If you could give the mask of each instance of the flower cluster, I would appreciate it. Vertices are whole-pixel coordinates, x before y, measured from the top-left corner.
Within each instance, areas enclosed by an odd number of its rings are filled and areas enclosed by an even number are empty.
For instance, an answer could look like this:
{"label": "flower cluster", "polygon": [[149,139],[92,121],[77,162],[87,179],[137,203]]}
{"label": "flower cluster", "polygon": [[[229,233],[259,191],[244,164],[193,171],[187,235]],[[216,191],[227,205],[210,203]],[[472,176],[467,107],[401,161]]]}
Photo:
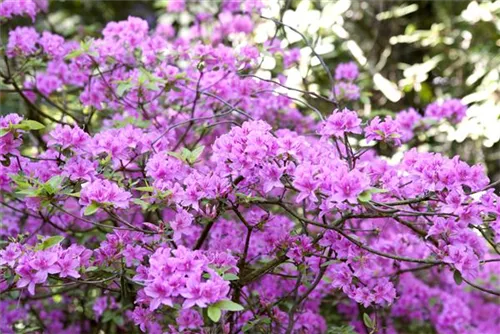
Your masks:
{"label": "flower cluster", "polygon": [[[432,152],[420,141],[439,131],[438,125],[445,121],[453,126],[464,118],[467,108],[457,99],[431,103],[423,113],[410,107],[391,116],[374,116],[360,110],[360,89],[356,84],[360,71],[354,62],[339,64],[334,73],[327,73],[335,84],[317,92],[331,91],[331,97],[303,91],[303,97],[316,97],[331,109],[297,106],[299,98],[287,96],[286,71],[300,61],[302,42],[287,47],[279,32],[262,43],[252,42],[251,33],[264,19],[259,14],[264,5],[258,1],[205,2],[199,9],[191,1],[175,0],[166,4],[167,23],[153,25],[137,17],[107,24],[94,39],[67,38],[31,26],[11,28],[5,50],[8,72],[0,71],[4,83],[30,107],[25,116],[20,110],[0,117],[0,295],[0,333],[14,333],[38,327],[49,333],[82,333],[108,329],[120,332],[170,333],[213,332],[326,333],[340,323],[343,329],[361,332],[384,330],[393,334],[408,327],[444,333],[498,333],[498,288],[500,224],[500,200],[482,165],[469,165],[460,158]],[[46,1],[2,1],[0,15],[8,19],[20,14],[32,16],[47,7]],[[261,63],[270,55],[277,58],[285,72],[261,78]]]}
{"label": "flower cluster", "polygon": [[[37,284],[41,284],[47,281],[49,274],[56,275],[61,278],[71,277],[72,278],[80,278],[79,269],[84,266],[88,266],[92,252],[82,246],[76,245],[72,245],[68,248],[64,249],[58,245],[47,249],[36,250],[28,248],[18,243],[12,243],[7,246],[5,250],[0,251],[0,265],[4,265],[13,270],[20,277],[15,286],[22,288],[26,287],[31,295],[35,295],[35,288]],[[43,241],[41,245],[43,246],[50,243],[53,239],[49,239]]]}
{"label": "flower cluster", "polygon": [[335,70],[335,80],[344,80],[350,82],[354,81],[358,78],[359,74],[359,71],[357,65],[353,62],[347,62],[349,63],[345,63],[339,64]]}
{"label": "flower cluster", "polygon": [[[210,268],[208,259],[199,252],[195,251],[191,251],[183,247],[173,250],[168,248],[159,248],[149,258],[150,268],[139,268],[138,273],[135,277],[136,280],[145,282],[144,297],[139,300],[142,304],[149,305],[150,310],[154,311],[161,305],[173,306],[174,300],[181,299],[183,308],[189,308],[195,305],[202,307],[212,304],[227,297],[229,290],[229,282],[224,280],[216,271]],[[142,276],[141,272],[147,272],[147,275]],[[164,279],[166,274],[169,279]],[[206,275],[208,279],[202,277]]]}
{"label": "flower cluster", "polygon": [[88,206],[94,203],[101,204],[111,204],[113,207],[125,209],[129,207],[129,201],[131,197],[130,193],[122,189],[115,183],[105,180],[96,179],[96,180],[82,184],[82,188],[79,203],[83,206]]}
{"label": "flower cluster", "polygon": [[337,81],[333,88],[335,95],[339,100],[354,101],[360,99],[360,89],[354,82],[358,77],[359,73],[357,65],[353,62],[349,62],[347,63],[339,64],[335,71],[335,80]]}
{"label": "flower cluster", "polygon": [[4,0],[0,5],[0,17],[9,19],[15,16],[21,16],[28,15],[34,22],[36,14],[42,11],[47,11],[48,7],[48,0]]}
{"label": "flower cluster", "polygon": [[332,136],[342,138],[347,134],[351,133],[354,134],[361,134],[361,120],[355,112],[347,109],[340,111],[335,111],[328,118],[319,132],[322,136],[326,136],[328,137]]}
{"label": "flower cluster", "polygon": [[443,119],[447,119],[453,123],[457,123],[461,121],[466,115],[467,107],[458,99],[450,99],[442,102],[435,102],[428,105],[425,111],[425,115],[430,118],[437,120]]}
{"label": "flower cluster", "polygon": [[367,141],[382,141],[393,144],[397,146],[401,145],[401,139],[402,135],[401,130],[398,123],[389,116],[382,121],[380,119],[377,115],[374,119],[372,119],[369,125],[365,130],[366,136]]}

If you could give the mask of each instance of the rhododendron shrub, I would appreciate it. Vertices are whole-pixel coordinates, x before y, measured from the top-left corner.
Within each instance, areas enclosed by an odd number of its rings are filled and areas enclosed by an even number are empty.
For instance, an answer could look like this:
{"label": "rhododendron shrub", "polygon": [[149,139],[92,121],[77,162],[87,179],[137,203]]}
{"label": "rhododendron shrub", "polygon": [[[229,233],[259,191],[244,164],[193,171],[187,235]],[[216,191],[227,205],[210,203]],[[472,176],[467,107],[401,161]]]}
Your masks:
{"label": "rhododendron shrub", "polygon": [[[407,333],[413,331],[447,333],[500,333],[499,286],[500,199],[481,165],[470,166],[459,158],[426,151],[420,145],[428,133],[438,131],[440,123],[458,124],[468,109],[459,99],[436,101],[423,110],[407,109],[392,117],[370,116],[359,110],[358,66],[353,62],[339,63],[336,70],[323,66],[331,85],[321,92],[298,91],[302,96],[329,102],[329,110],[318,110],[289,94],[282,73],[271,73],[271,78],[260,77],[263,56],[274,56],[284,69],[297,65],[300,50],[280,42],[282,22],[261,15],[264,3],[230,1],[201,6],[191,2],[169,1],[166,11],[173,16],[188,12],[196,17],[182,33],[171,25],[159,24],[153,29],[138,16],[107,24],[97,38],[68,38],[31,26],[12,27],[1,47],[3,63],[0,74],[10,96],[18,96],[19,107],[0,116],[0,274],[0,333],[354,333]],[[16,16],[34,17],[47,9],[47,1],[3,1],[0,8],[3,24]],[[253,43],[252,35],[259,22],[272,20],[278,32],[261,44]],[[304,36],[304,47],[312,47]]]}

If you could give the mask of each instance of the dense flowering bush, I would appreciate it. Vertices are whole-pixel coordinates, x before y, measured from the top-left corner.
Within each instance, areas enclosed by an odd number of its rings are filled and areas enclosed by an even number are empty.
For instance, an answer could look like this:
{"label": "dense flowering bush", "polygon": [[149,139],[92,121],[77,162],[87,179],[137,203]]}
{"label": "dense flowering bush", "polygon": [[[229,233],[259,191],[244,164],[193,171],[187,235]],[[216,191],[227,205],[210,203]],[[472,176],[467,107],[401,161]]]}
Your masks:
{"label": "dense flowering bush", "polygon": [[[195,3],[168,1],[170,16],[187,10],[196,20],[180,34],[173,25],[161,24],[150,30],[147,22],[137,17],[107,24],[98,38],[77,41],[29,26],[12,28],[3,47],[2,79],[28,108],[24,115],[14,112],[0,117],[0,237],[0,333],[135,333],[258,333],[406,333],[418,328],[424,332],[455,333],[498,333],[500,329],[498,278],[500,271],[500,200],[481,165],[469,166],[458,158],[420,150],[419,143],[442,122],[457,124],[468,109],[457,99],[432,103],[422,112],[410,108],[394,117],[370,117],[356,109],[358,68],[354,62],[340,63],[333,74],[325,68],[331,80],[328,97],[312,91],[302,94],[329,102],[330,110],[297,107],[281,74],[266,79],[258,76],[263,56],[276,57],[285,69],[296,64],[300,54],[296,48],[284,48],[277,34],[261,45],[249,38],[265,6],[257,2],[222,1],[213,11],[199,11]],[[47,9],[47,1],[7,1],[0,4],[0,14],[5,22],[15,16],[30,16]],[[280,30],[283,23],[272,20]]]}

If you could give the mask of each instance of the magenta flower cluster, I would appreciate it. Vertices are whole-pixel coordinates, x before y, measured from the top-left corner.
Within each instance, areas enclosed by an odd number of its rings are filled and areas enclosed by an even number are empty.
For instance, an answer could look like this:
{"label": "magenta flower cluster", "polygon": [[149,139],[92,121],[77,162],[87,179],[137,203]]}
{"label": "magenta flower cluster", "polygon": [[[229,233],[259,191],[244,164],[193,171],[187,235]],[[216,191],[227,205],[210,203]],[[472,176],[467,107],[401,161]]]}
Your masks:
{"label": "magenta flower cluster", "polygon": [[[302,91],[304,96],[321,98],[329,108],[302,107],[286,94],[286,72],[262,78],[259,71],[263,57],[272,55],[284,70],[300,63],[302,43],[284,48],[279,34],[260,45],[252,42],[251,34],[260,22],[263,3],[234,1],[206,2],[207,10],[201,13],[191,1],[169,1],[165,12],[176,24],[159,24],[152,30],[145,20],[135,17],[106,24],[98,38],[77,40],[38,30],[36,26],[10,28],[0,76],[30,109],[25,116],[20,108],[0,118],[0,332],[81,333],[98,331],[160,333],[324,333],[341,331],[403,333],[410,327],[440,333],[498,333],[498,275],[500,268],[500,198],[482,165],[469,165],[460,158],[427,151],[421,141],[439,131],[439,123],[457,124],[466,116],[466,106],[456,98],[432,103],[422,112],[412,108],[390,115],[370,117],[359,109],[360,88],[355,84],[361,70],[352,62],[337,65],[327,96]],[[4,19],[46,11],[46,1],[2,1],[0,14]]]}
{"label": "magenta flower cluster", "polygon": [[360,99],[360,88],[353,82],[359,77],[359,71],[357,65],[353,62],[339,64],[335,70],[335,79],[337,82],[334,87],[334,92],[338,100],[354,101]]}

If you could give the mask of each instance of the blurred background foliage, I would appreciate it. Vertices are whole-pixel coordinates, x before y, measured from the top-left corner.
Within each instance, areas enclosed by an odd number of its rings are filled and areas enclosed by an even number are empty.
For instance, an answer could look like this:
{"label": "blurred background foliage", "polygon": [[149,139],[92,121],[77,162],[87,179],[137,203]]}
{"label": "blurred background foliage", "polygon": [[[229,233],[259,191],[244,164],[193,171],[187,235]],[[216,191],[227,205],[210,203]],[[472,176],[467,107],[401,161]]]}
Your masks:
{"label": "blurred background foliage", "polygon": [[[435,100],[452,97],[462,98],[469,107],[468,118],[456,128],[444,126],[430,136],[423,137],[427,149],[452,155],[459,154],[470,163],[482,162],[487,166],[490,177],[495,181],[500,178],[500,1],[402,1],[374,0],[366,1],[263,0],[270,8],[262,15],[277,18],[304,34],[332,71],[338,63],[354,59],[360,67],[362,74],[358,83],[363,91],[360,101],[349,107],[361,110],[366,117],[375,114],[393,114],[410,106],[422,112],[428,103]],[[126,1],[52,0],[50,4],[49,13],[36,22],[40,29],[49,29],[67,37],[86,36],[97,36],[107,22],[123,20],[131,15],[145,18],[153,28],[158,22],[170,23],[180,31],[193,23],[193,14],[168,14],[165,9],[167,1]],[[326,73],[316,58],[312,57],[310,48],[297,33],[285,27],[277,32],[284,38],[281,47],[301,47],[301,65],[284,72],[288,86],[329,94],[331,88]],[[255,30],[254,39],[261,42],[275,35],[277,24],[263,19]],[[202,0],[191,0],[188,8],[192,13],[214,8],[214,1]],[[271,58],[263,62],[261,76],[282,72],[277,62]],[[307,101],[326,113],[331,106],[314,100]],[[30,25],[30,19],[20,18],[7,23],[11,25]],[[3,106],[17,101],[0,97]],[[8,26],[3,26],[1,34],[4,42],[8,31]]]}
{"label": "blurred background foliage", "polygon": [[[365,115],[390,114],[412,106],[422,112],[430,101],[453,97],[461,98],[469,107],[468,116],[458,127],[443,126],[435,133],[425,137],[426,149],[452,155],[458,154],[471,163],[483,163],[487,166],[490,178],[497,180],[500,176],[500,1],[293,1],[281,3],[282,21],[304,33],[315,46],[316,50],[332,69],[340,62],[355,59],[362,71],[360,85],[364,93],[359,104],[353,107],[364,110]],[[322,87],[328,87],[328,78],[314,57],[311,61],[314,70],[306,80],[311,83],[309,89],[318,84]],[[287,35],[293,44],[301,38],[295,32],[288,30]],[[302,55],[308,58],[310,54],[306,47]]]}

